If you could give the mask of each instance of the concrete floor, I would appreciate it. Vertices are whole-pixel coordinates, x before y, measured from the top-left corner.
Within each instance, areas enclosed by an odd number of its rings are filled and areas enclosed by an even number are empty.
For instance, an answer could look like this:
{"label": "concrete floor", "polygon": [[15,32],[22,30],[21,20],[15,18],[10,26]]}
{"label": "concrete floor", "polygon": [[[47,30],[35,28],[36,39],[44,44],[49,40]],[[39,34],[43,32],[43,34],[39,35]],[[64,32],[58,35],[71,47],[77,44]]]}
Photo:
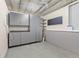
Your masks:
{"label": "concrete floor", "polygon": [[46,42],[44,43],[37,43],[29,45],[22,46],[18,47],[12,48],[9,49],[7,54],[6,57],[7,58],[78,58],[79,56],[73,53],[63,49],[50,44]]}

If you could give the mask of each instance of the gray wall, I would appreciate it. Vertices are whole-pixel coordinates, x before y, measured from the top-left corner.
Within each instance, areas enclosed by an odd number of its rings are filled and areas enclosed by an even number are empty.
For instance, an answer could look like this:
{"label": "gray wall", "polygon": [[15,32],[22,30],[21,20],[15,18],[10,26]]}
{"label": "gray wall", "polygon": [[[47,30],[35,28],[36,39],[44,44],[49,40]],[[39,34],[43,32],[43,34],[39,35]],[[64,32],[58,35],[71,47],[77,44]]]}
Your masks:
{"label": "gray wall", "polygon": [[79,54],[79,33],[75,32],[69,32],[65,31],[67,32],[63,31],[57,31],[47,30],[46,33],[46,40],[51,43],[63,48],[69,50],[78,54]]}
{"label": "gray wall", "polygon": [[79,3],[75,4],[71,6],[70,7],[70,26],[71,24],[74,30],[79,30]]}

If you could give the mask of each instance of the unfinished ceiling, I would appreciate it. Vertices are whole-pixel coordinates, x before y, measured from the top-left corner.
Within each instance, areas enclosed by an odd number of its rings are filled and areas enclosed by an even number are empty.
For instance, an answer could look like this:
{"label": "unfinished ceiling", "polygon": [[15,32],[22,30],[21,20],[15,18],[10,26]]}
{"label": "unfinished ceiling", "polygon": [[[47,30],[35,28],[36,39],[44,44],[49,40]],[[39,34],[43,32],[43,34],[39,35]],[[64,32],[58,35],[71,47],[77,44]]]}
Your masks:
{"label": "unfinished ceiling", "polygon": [[64,6],[65,6],[75,1],[78,1],[76,0],[6,0],[6,4],[7,4],[9,10],[12,11],[20,12],[25,13],[29,13],[41,16],[43,16],[58,9],[63,7]]}

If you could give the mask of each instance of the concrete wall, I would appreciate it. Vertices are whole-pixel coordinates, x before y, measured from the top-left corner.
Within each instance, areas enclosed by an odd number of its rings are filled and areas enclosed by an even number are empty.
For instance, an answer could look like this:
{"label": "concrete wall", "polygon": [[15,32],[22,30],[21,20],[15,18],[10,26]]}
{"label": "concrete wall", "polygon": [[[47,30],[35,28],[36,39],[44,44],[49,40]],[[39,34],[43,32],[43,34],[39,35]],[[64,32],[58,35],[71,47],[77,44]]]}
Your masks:
{"label": "concrete wall", "polygon": [[7,31],[8,27],[7,29],[6,19],[8,11],[7,7],[6,6],[5,0],[0,0],[0,57],[4,57],[7,51],[7,46],[8,48],[7,44],[8,46],[7,41]]}

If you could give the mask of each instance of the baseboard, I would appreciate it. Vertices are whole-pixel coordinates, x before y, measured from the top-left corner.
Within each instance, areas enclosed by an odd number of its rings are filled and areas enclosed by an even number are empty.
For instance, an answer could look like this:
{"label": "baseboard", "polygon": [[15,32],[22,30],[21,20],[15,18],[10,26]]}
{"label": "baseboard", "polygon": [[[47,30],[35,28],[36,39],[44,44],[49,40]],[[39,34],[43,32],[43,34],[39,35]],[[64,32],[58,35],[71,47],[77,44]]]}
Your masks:
{"label": "baseboard", "polygon": [[19,47],[19,46],[30,45],[30,44],[42,42],[43,41],[34,41],[36,42],[32,42],[23,44],[13,46],[9,46],[8,48]]}

